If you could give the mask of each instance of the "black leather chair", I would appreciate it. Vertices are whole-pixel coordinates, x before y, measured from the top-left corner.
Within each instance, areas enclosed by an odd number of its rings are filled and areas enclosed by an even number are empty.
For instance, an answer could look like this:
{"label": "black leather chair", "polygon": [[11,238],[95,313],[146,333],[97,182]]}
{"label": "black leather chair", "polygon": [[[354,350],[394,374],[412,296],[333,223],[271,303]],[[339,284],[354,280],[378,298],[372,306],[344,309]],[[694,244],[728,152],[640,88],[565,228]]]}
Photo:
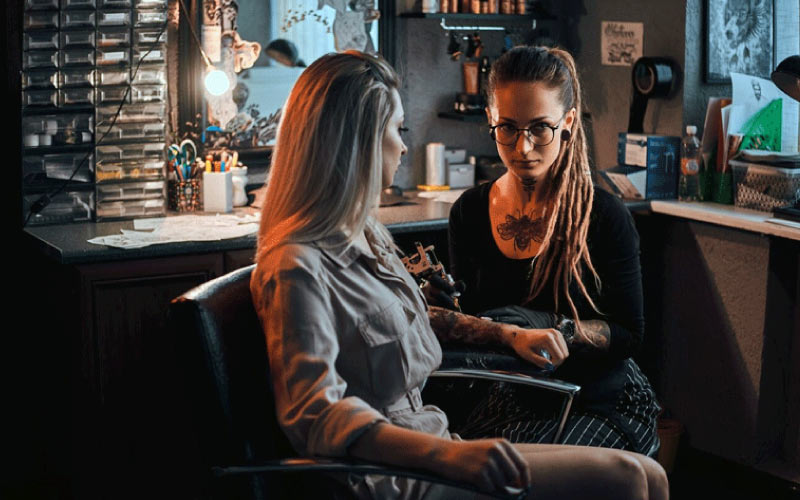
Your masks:
{"label": "black leather chair", "polygon": [[[298,457],[277,423],[263,332],[252,304],[249,286],[253,265],[203,284],[173,300],[170,306],[171,326],[178,336],[187,389],[194,407],[194,423],[200,452],[198,476],[212,498],[233,499],[303,498],[312,493],[298,494],[298,488],[323,485],[321,493],[318,489],[312,494],[340,498],[348,493],[324,473],[345,472],[406,476],[471,489],[471,485],[453,482],[426,472],[352,461],[323,460]],[[445,357],[447,368],[434,373],[434,377],[467,377],[514,382],[552,389],[564,394],[562,425],[574,397],[580,388],[575,385],[528,375],[486,370],[487,357],[468,352],[458,353],[449,352]],[[511,357],[500,356],[495,359],[503,366],[518,363]],[[502,498],[522,498],[523,492],[497,497]],[[300,474],[316,473],[310,481]]]}

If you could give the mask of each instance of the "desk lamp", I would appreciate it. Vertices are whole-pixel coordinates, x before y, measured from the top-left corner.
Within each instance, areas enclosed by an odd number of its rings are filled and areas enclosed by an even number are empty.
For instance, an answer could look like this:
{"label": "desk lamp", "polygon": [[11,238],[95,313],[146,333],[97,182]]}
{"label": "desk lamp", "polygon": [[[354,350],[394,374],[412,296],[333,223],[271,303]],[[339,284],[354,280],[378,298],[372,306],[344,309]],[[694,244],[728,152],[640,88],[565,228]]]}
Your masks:
{"label": "desk lamp", "polygon": [[[779,89],[794,99],[800,102],[800,55],[793,55],[783,60],[771,74],[771,79]],[[781,218],[788,219],[800,222],[800,197],[792,206],[779,207],[774,209],[774,215]]]}

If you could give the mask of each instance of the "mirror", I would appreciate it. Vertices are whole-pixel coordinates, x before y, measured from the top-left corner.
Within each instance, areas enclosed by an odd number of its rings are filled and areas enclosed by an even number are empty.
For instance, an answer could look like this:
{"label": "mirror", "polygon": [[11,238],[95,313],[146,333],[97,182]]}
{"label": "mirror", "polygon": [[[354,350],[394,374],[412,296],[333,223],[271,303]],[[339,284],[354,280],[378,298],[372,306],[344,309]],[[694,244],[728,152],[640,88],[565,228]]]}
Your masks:
{"label": "mirror", "polygon": [[[210,124],[217,123],[227,133],[233,133],[231,147],[239,150],[260,149],[273,145],[280,110],[295,82],[306,66],[326,53],[351,49],[377,52],[379,45],[379,25],[380,13],[377,0],[239,0],[235,22],[238,42],[260,44],[261,50],[251,67],[243,68],[235,76],[231,92],[222,105],[206,93],[209,112],[206,122]],[[223,0],[222,9],[232,0]]]}

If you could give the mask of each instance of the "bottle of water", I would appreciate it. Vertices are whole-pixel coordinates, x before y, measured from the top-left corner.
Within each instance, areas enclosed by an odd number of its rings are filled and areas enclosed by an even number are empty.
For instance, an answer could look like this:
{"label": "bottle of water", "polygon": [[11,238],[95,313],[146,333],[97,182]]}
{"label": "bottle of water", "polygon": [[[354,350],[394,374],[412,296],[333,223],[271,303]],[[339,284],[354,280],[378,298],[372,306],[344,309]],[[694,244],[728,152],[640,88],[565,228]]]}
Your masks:
{"label": "bottle of water", "polygon": [[682,201],[697,201],[702,199],[700,189],[699,175],[702,162],[702,158],[699,141],[696,136],[697,126],[690,125],[686,127],[686,133],[682,139],[681,150],[681,165],[678,189],[678,198]]}

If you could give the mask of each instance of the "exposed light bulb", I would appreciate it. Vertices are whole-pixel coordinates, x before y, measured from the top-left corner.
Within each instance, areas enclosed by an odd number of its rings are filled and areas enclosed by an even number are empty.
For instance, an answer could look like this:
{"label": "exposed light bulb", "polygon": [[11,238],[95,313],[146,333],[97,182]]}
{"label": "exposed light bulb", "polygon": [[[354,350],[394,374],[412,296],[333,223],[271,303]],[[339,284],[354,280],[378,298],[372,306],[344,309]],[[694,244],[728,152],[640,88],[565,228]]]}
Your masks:
{"label": "exposed light bulb", "polygon": [[223,94],[230,88],[230,82],[226,73],[218,69],[213,69],[206,74],[204,81],[205,88],[211,95],[218,96]]}

